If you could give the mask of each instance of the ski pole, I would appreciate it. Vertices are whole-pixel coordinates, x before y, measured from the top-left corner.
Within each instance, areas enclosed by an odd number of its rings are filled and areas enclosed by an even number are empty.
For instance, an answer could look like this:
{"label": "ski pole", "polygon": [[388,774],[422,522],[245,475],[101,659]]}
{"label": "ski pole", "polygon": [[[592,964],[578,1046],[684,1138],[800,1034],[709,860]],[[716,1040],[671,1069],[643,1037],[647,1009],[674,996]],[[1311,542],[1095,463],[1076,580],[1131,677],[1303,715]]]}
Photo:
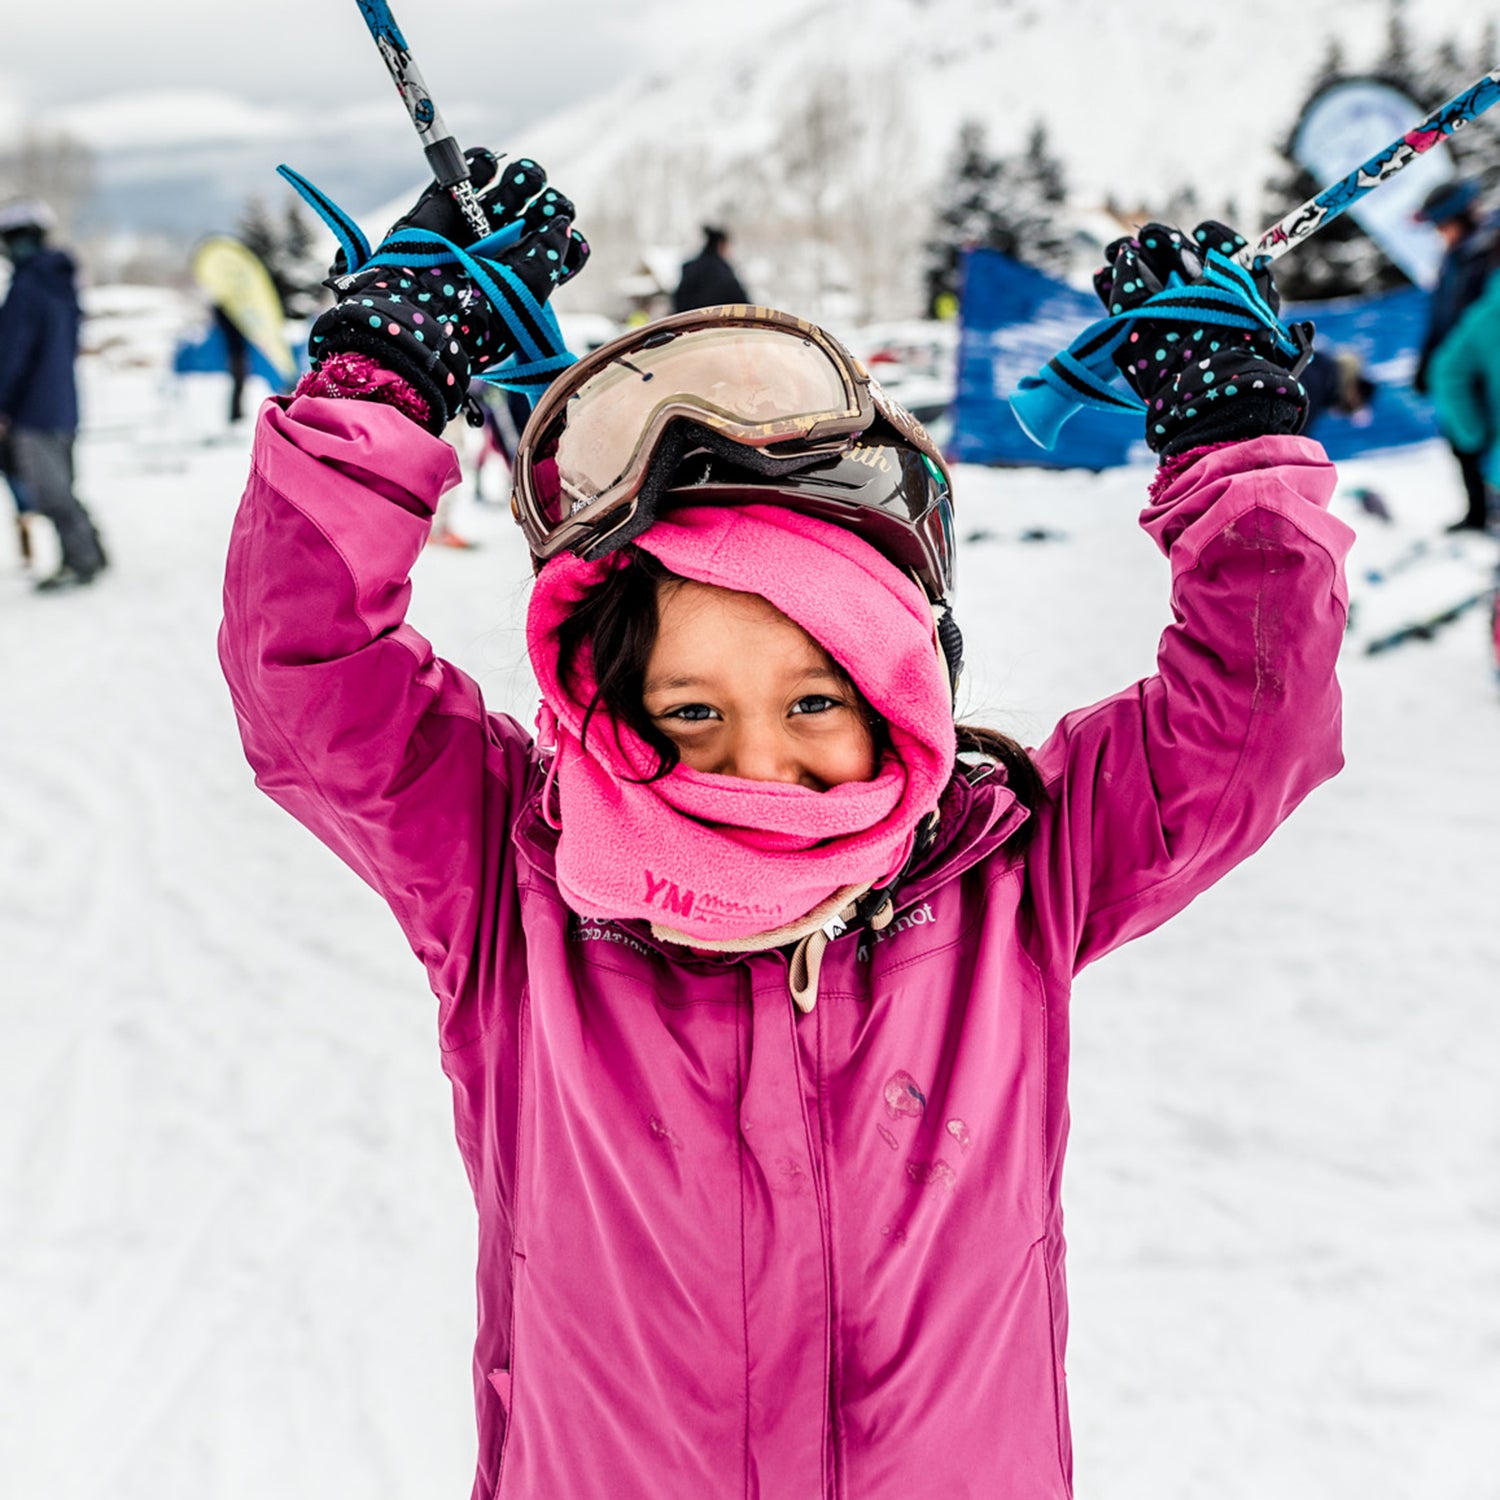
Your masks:
{"label": "ski pole", "polygon": [[[1235,254],[1233,260],[1246,269],[1271,262],[1294,248],[1392,176],[1500,100],[1500,68],[1485,75],[1339,181],[1320,191]],[[1122,395],[1114,388],[1119,378],[1112,353],[1124,336],[1117,314],[1092,323],[1033,376],[1023,377],[1007,400],[1024,431],[1043,448],[1053,449],[1062,425],[1081,407],[1134,413],[1144,410],[1138,400]]]}
{"label": "ski pole", "polygon": [[482,239],[491,230],[470,180],[468,164],[456,139],[446,128],[386,0],[357,0],[359,9],[395,83],[418,134],[438,185],[449,192],[475,234]]}
{"label": "ski pole", "polygon": [[1434,111],[1431,115],[1345,176],[1290,212],[1233,257],[1246,268],[1278,259],[1412,162],[1500,100],[1500,69],[1491,71]]}

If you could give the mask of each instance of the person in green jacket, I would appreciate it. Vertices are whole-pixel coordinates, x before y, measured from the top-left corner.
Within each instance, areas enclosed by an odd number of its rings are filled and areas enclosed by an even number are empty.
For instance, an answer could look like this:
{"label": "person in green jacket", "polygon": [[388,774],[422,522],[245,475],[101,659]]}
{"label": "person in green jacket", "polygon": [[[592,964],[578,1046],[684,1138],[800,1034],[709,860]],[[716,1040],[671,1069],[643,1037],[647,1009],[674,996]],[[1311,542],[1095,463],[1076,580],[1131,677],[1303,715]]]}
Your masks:
{"label": "person in green jacket", "polygon": [[[1455,451],[1479,453],[1491,508],[1496,487],[1500,487],[1500,276],[1491,277],[1483,294],[1467,308],[1433,355],[1428,374],[1428,389],[1440,427]],[[1449,530],[1484,530],[1488,519],[1471,505],[1466,516]]]}

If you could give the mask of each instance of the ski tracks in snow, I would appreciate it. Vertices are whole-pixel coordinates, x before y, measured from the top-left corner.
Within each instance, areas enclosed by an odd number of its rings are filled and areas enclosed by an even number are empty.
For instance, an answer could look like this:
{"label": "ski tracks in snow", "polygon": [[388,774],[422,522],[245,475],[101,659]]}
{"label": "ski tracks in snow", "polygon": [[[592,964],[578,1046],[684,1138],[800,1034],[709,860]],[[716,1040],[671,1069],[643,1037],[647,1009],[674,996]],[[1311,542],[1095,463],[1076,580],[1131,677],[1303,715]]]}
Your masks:
{"label": "ski tracks in snow", "polygon": [[[389,1362],[434,1337],[409,1310],[432,1305],[423,1263],[401,1264],[411,1222],[451,1221],[464,1263],[462,1174],[453,1155],[424,979],[380,902],[253,788],[214,653],[223,549],[248,457],[243,443],[195,455],[187,475],[168,483],[123,442],[84,449],[83,486],[110,541],[116,567],[89,592],[42,600],[10,569],[0,580],[8,733],[0,744],[0,870],[6,1042],[0,1067],[9,1128],[0,1135],[5,1301],[0,1307],[0,1385],[25,1395],[25,1427],[5,1436],[7,1491],[21,1496],[341,1493],[346,1477],[338,1439],[351,1437],[363,1454],[369,1493],[411,1493],[417,1457],[383,1394]],[[462,1478],[466,1384],[461,1357],[431,1419]],[[381,1165],[395,1140],[419,1138],[446,1170],[415,1184]],[[456,1277],[452,1322],[436,1326],[461,1340],[469,1313],[464,1277]]]}
{"label": "ski tracks in snow", "polygon": [[[40,600],[0,554],[0,666],[7,732],[0,739],[0,1196],[0,1474],[23,1500],[264,1500],[350,1494],[405,1500],[465,1492],[470,1475],[473,1230],[423,974],[381,901],[251,785],[214,655],[222,559],[249,443],[167,443],[119,424],[82,446],[82,478],[118,564],[91,592]],[[1492,1489],[1488,1434],[1500,1397],[1500,1209],[1494,850],[1500,843],[1500,715],[1475,617],[1433,642],[1382,658],[1346,657],[1348,768],[1247,863],[1176,920],[1083,976],[1074,1009],[1074,1136],[1067,1182],[1074,1318],[1070,1363],[1081,1490],[1104,1500],[1181,1497],[1395,1500]],[[1135,527],[1147,476],[963,471],[958,490],[964,531],[1045,526],[1068,534],[1055,546],[967,548],[959,610],[974,669],[963,710],[1035,743],[1060,713],[1112,693],[1150,669],[1165,609],[1165,565]],[[432,550],[418,565],[415,622],[524,722],[533,702],[520,639],[526,559],[505,513],[456,515],[482,551]],[[1361,475],[1394,500],[1431,488],[1436,509],[1459,503],[1446,453],[1386,458]]]}

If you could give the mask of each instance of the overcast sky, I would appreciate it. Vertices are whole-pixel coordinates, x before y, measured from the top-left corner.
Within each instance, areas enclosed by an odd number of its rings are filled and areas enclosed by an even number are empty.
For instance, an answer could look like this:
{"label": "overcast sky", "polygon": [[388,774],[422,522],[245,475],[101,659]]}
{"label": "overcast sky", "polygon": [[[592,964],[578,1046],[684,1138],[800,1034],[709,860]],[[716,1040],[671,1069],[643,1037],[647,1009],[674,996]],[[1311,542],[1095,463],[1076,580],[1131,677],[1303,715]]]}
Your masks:
{"label": "overcast sky", "polygon": [[[234,216],[249,194],[280,193],[273,166],[287,160],[355,213],[385,204],[426,175],[410,128],[354,0],[7,0],[0,51],[0,151],[29,124],[67,132],[91,147],[94,189],[73,227],[171,228]],[[933,27],[973,25],[977,36],[946,39],[956,57],[982,32],[1004,32],[1008,48],[994,57],[996,91],[981,101],[983,118],[1013,125],[1020,111],[1052,121],[1055,141],[1094,168],[1124,156],[1114,175],[1137,182],[1146,156],[1174,171],[1181,136],[1206,128],[1202,109],[1186,111],[1180,130],[1145,121],[1151,99],[1119,74],[1123,47],[1171,28],[1167,76],[1180,74],[1195,32],[1246,34],[1246,65],[1224,79],[1223,90],[1242,101],[1234,124],[1207,119],[1238,162],[1236,131],[1264,147],[1276,125],[1243,102],[1257,69],[1271,69],[1281,93],[1311,74],[1333,28],[1361,55],[1373,56],[1385,32],[1387,0],[1278,0],[1274,6],[1182,8],[1180,0],[1080,4],[1072,0],[971,0],[933,13]],[[791,24],[793,14],[831,9],[826,0],[394,0],[396,15],[450,128],[464,143],[511,147],[537,123],[621,81],[756,55],[766,35],[793,51],[816,23]],[[1406,14],[1432,36],[1459,19],[1472,42],[1485,9],[1470,0],[1414,0]],[[1117,127],[1101,142],[1096,101],[1103,97]],[[1049,77],[1054,66],[1076,97],[1060,105]],[[948,118],[943,99],[924,100],[923,120]],[[1072,24],[1058,47],[1056,22],[1084,17],[1092,24]],[[835,67],[846,59],[824,47],[815,62]],[[863,15],[865,0],[844,0],[844,16]],[[881,41],[856,29],[848,48]],[[1033,33],[1050,39],[1045,57],[1037,57]],[[1280,25],[1260,23],[1267,10],[1280,17]],[[1259,162],[1241,166],[1258,182]]]}
{"label": "overcast sky", "polygon": [[[72,227],[85,230],[110,225],[174,231],[202,219],[230,220],[249,194],[277,196],[274,162],[288,160],[357,212],[390,197],[424,175],[416,141],[354,0],[19,0],[7,4],[0,39],[0,151],[30,127],[69,134],[93,149],[95,190]],[[750,8],[693,0],[394,0],[391,6],[449,128],[466,144],[505,145],[517,131],[630,77],[671,70],[696,52],[743,42],[811,0],[755,0]]]}
{"label": "overcast sky", "polygon": [[[19,0],[6,8],[0,57],[0,131],[11,134],[28,119],[45,119],[53,111],[117,95],[172,89],[221,89],[264,107],[325,105],[335,110],[368,102],[390,84],[353,0],[101,0]],[[764,24],[795,7],[796,0],[760,0],[752,7],[687,0],[396,0],[393,11],[443,112],[493,111],[497,123],[550,112],[626,73],[670,62],[707,41],[744,33],[748,23]]]}

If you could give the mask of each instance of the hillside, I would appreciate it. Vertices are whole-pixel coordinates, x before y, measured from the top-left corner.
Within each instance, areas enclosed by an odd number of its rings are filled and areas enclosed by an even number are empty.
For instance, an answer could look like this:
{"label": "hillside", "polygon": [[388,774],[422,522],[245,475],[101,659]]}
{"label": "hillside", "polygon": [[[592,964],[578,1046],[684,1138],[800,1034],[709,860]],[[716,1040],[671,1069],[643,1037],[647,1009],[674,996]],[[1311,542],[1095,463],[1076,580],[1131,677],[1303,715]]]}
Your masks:
{"label": "hillside", "polygon": [[[1191,7],[1155,0],[768,0],[742,13],[678,0],[638,0],[601,17],[589,8],[570,16],[568,37],[555,19],[525,39],[526,68],[517,69],[509,20],[489,13],[445,46],[453,21],[433,12],[410,20],[411,35],[448,120],[462,138],[537,154],[574,193],[591,221],[622,195],[653,215],[655,237],[676,247],[707,214],[763,219],[765,201],[746,202],[746,159],[765,158],[787,113],[821,83],[847,78],[866,125],[883,133],[884,170],[872,174],[871,196],[919,201],[965,117],[985,121],[996,149],[1017,148],[1034,120],[1044,120],[1080,197],[1150,202],[1187,183],[1215,207],[1232,195],[1251,219],[1271,154],[1335,34],[1351,67],[1366,66],[1383,46],[1390,0],[1265,0],[1254,7]],[[176,87],[144,86],[122,74],[118,93],[39,110],[37,124],[75,136],[96,152],[98,197],[85,229],[107,223],[186,236],[228,228],[249,194],[280,195],[274,164],[290,160],[357,214],[377,209],[419,179],[422,164],[400,109],[381,84],[378,65],[351,31],[334,48],[319,29],[315,46],[290,52],[252,97],[238,93],[225,70],[206,72],[188,56]],[[1465,0],[1424,0],[1406,7],[1406,26],[1421,43],[1455,35],[1472,51],[1485,15]],[[612,64],[618,83],[599,92]]]}
{"label": "hillside", "polygon": [[[1368,66],[1384,44],[1389,0],[1265,0],[1253,7],[1121,4],[1107,0],[815,0],[762,43],[732,52],[718,45],[673,72],[626,79],[613,91],[537,124],[513,143],[548,163],[585,209],[635,157],[655,151],[703,151],[711,164],[726,164],[769,148],[788,105],[820,80],[844,71],[855,83],[861,108],[873,115],[900,109],[910,118],[919,176],[935,174],[963,119],[981,120],[997,149],[1019,149],[1032,122],[1042,119],[1081,197],[1150,201],[1188,184],[1208,203],[1231,197],[1248,210],[1256,203],[1278,137],[1288,126],[1333,36],[1341,40],[1350,67]],[[1472,47],[1484,18],[1465,0],[1425,0],[1406,25],[1423,42],[1454,34]],[[733,208],[736,188],[732,178],[718,185],[714,210]]]}

